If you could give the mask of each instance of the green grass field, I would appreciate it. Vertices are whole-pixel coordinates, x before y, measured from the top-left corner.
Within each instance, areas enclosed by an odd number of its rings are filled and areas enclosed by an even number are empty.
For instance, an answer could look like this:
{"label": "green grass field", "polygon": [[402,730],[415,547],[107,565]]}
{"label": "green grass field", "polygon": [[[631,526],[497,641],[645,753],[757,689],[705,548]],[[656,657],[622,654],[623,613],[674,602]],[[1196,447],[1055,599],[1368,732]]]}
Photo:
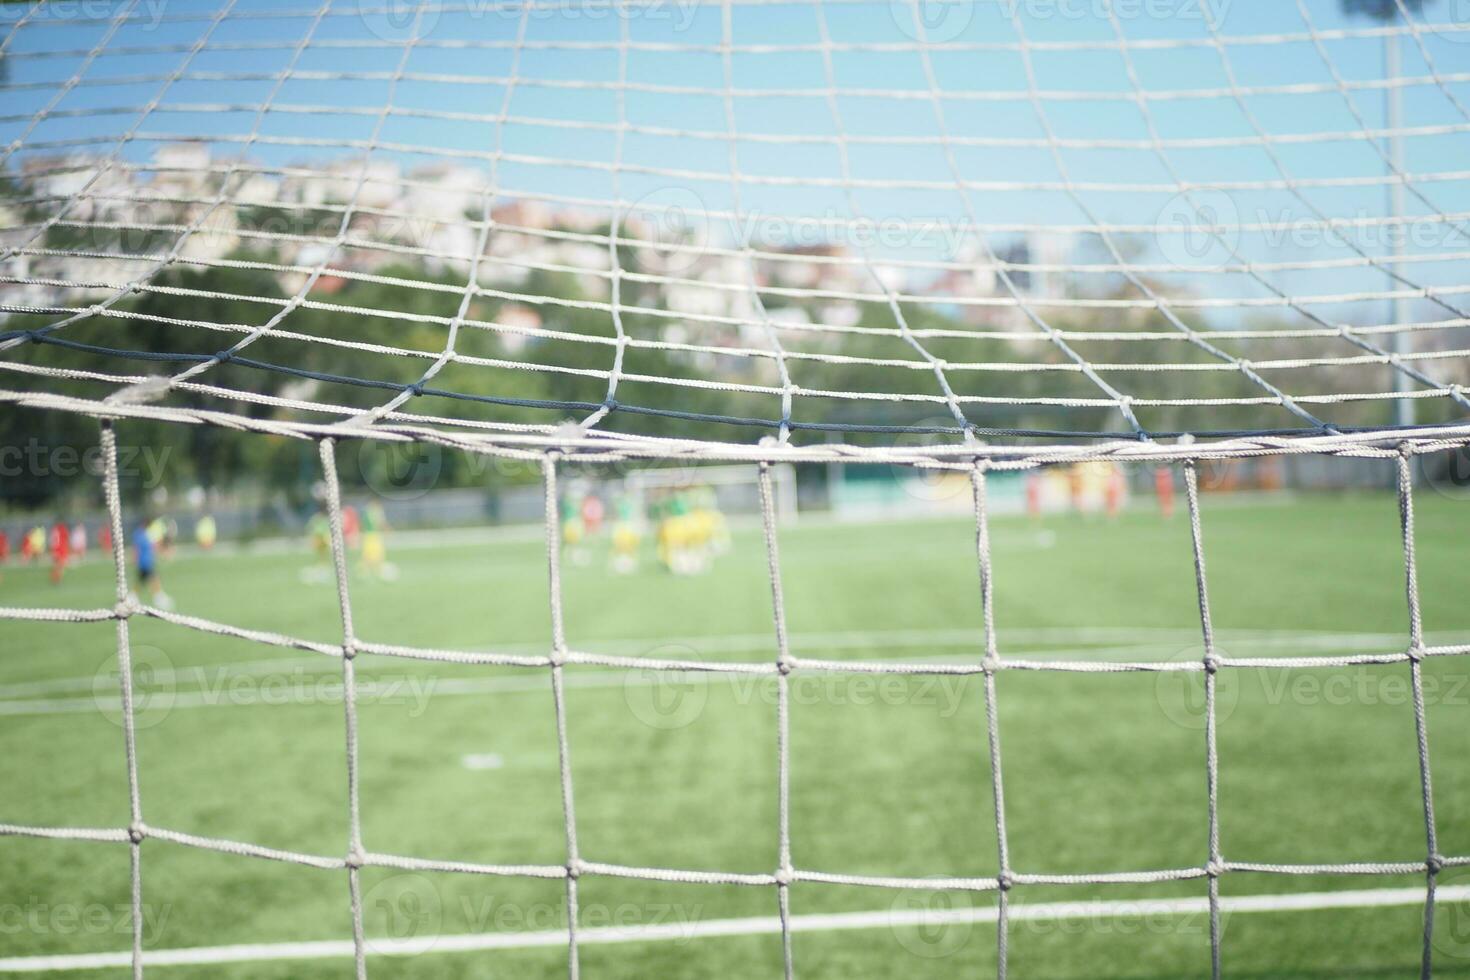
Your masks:
{"label": "green grass field", "polygon": [[[141,798],[148,825],[329,857],[346,853],[347,811],[339,663],[328,657],[215,636],[139,616],[131,630],[144,706],[137,719]],[[1198,674],[1006,672],[997,679],[1011,862],[1018,872],[1077,874],[1200,866],[1206,858],[1206,791]],[[791,709],[791,838],[797,868],[874,876],[994,875],[997,863],[981,679],[797,675]],[[623,865],[770,873],[777,858],[775,711],[772,680],[671,677],[567,667],[569,730],[582,858]],[[546,670],[442,665],[363,655],[360,659],[362,832],[369,851],[442,860],[559,865],[565,858],[555,725]],[[1349,669],[1228,671],[1220,676],[1220,827],[1227,860],[1268,863],[1422,861],[1425,845],[1407,664]],[[1214,616],[1223,653],[1244,657],[1402,650],[1408,637],[1396,500],[1364,495],[1248,504],[1206,496],[1203,513]],[[1002,656],[1124,660],[1198,658],[1200,641],[1187,520],[1164,521],[1145,505],[1117,520],[994,521],[995,613]],[[811,520],[781,532],[782,565],[791,641],[797,655],[858,659],[978,659],[981,619],[971,524],[961,520],[846,526]],[[129,815],[121,730],[113,704],[115,625],[0,621],[0,823],[121,828]],[[544,550],[539,538],[480,535],[429,545],[389,540],[398,582],[353,579],[357,635],[368,640],[430,647],[545,652],[550,633]],[[675,579],[652,565],[618,578],[597,561],[565,569],[566,629],[573,649],[663,657],[763,661],[774,658],[771,600],[759,530],[745,527],[710,575]],[[142,847],[148,949],[350,938],[346,873],[148,841]],[[128,849],[125,845],[0,837],[0,958],[128,950]],[[1416,977],[1422,908],[1398,906],[1227,913],[1223,937],[1225,973],[1238,977]],[[1137,916],[1099,904],[1081,918],[1013,922],[1009,941],[1012,977],[1167,978],[1209,975],[1209,931],[1203,914]],[[565,922],[561,881],[365,869],[366,926],[372,937],[554,930]],[[162,572],[181,613],[332,643],[341,640],[334,588],[300,580],[307,554],[179,555]],[[995,971],[993,925],[891,926],[795,934],[795,974],[805,978],[987,976]],[[580,881],[584,928],[774,916],[775,888],[668,884],[589,876]],[[1424,664],[1441,853],[1470,856],[1470,659],[1442,656]],[[587,977],[780,977],[780,937],[764,934],[583,946],[580,963]],[[1468,504],[1418,493],[1419,572],[1430,641],[1470,640]],[[554,977],[566,973],[564,946],[371,957],[373,977]],[[5,568],[0,605],[110,607],[111,566],[92,561],[54,588],[41,568]],[[1423,887],[1422,875],[1331,877],[1239,873],[1221,879],[1226,897]],[[790,892],[795,916],[912,907],[914,893],[799,883]],[[1014,904],[1203,896],[1199,880],[1143,886],[1025,886],[1013,891]],[[350,977],[350,958],[149,968],[168,977]],[[1470,973],[1470,904],[1446,902],[1439,912],[1436,973]],[[939,893],[939,904],[986,906],[994,896]],[[1470,884],[1470,868],[1444,873],[1444,886]],[[121,969],[71,972],[75,977],[127,976]]]}

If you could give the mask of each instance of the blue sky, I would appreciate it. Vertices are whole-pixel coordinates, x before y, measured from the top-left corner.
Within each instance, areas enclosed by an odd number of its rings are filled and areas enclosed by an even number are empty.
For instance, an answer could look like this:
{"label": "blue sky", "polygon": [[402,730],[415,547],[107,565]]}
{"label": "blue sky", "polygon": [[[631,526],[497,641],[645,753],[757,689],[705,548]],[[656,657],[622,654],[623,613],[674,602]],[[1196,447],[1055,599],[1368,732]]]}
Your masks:
{"label": "blue sky", "polygon": [[[611,124],[618,119],[619,38],[667,47],[629,51],[623,113],[632,125],[723,132],[726,126],[722,56],[723,12],[719,4],[656,4],[620,18],[593,2],[530,14],[508,111],[514,116]],[[30,141],[120,135],[137,121],[139,108],[163,93],[143,132],[213,137],[248,133],[253,111],[167,112],[172,106],[257,106],[275,86],[274,78],[211,80],[192,73],[275,75],[285,68],[311,17],[254,15],[316,10],[311,0],[241,0],[176,82],[78,85],[55,108],[125,107],[121,114],[47,119],[34,126]],[[907,5],[831,2],[823,7],[831,42],[893,44],[895,51],[833,51],[832,68],[844,133],[869,137],[935,137],[939,127],[928,91]],[[739,132],[829,137],[817,143],[739,142],[742,174],[834,179],[842,172],[821,51],[738,51],[730,57]],[[857,206],[868,218],[962,221],[971,207],[983,223],[1090,224],[1083,210],[1063,190],[972,190],[964,201],[938,144],[862,142],[849,147],[850,166],[857,179],[937,181],[940,190],[858,189]],[[1042,137],[1046,131],[1028,99],[1025,63],[1016,51],[930,48],[940,90],[1013,93],[1014,100],[945,99],[946,130],[962,137]],[[1013,9],[1028,43],[1112,40],[1102,0],[984,0],[977,4],[926,7],[930,37],[963,45],[1018,42]],[[404,65],[407,73],[493,78],[509,74],[521,14],[491,0],[470,0],[427,12],[418,22],[425,39]],[[81,54],[34,59],[32,52],[86,50],[104,35],[114,2],[77,0],[14,34],[4,115],[36,113],[85,62]],[[614,158],[614,132],[576,127],[496,126],[491,121],[394,118],[382,128],[385,142],[486,153],[499,144],[506,154],[607,163]],[[716,210],[732,206],[727,141],[632,134],[624,140],[619,188],[625,201],[676,186]],[[297,65],[304,72],[392,72],[414,17],[412,0],[399,0],[390,16],[373,0],[335,0]],[[217,1],[139,0],[136,22],[123,27],[85,73],[88,80],[165,74],[178,68],[210,23]],[[1201,3],[1210,3],[1224,36],[1299,34],[1307,27],[1293,0],[1113,0],[1129,39],[1207,38]],[[287,80],[275,98],[282,105],[356,108],[364,114],[270,113],[260,129],[264,137],[366,140],[390,88],[386,80]],[[1032,69],[1042,92],[1125,92],[1131,88],[1122,56],[1109,49],[1033,51]],[[1312,43],[1228,44],[1228,62],[1243,86],[1328,83],[1332,75]],[[1295,134],[1358,129],[1340,92],[1252,96],[1246,103],[1266,132]],[[1045,97],[1045,120],[1060,139],[1145,138],[1149,134],[1137,106],[1126,102]],[[1224,87],[1229,79],[1212,47],[1130,50],[1141,85],[1151,92]],[[734,45],[819,45],[818,7],[804,1],[730,8]],[[1163,139],[1255,135],[1233,99],[1152,100],[1151,114]],[[967,179],[1005,182],[1056,181],[1063,177],[1047,148],[959,146],[954,156]],[[610,200],[614,176],[604,170],[510,160],[500,164],[500,184],[507,189]],[[1382,175],[1383,161],[1366,142],[1333,142],[1280,146],[1280,163],[1298,179]],[[1258,144],[1232,148],[1168,150],[1182,179],[1199,182],[1269,180],[1281,175]],[[1064,149],[1062,160],[1074,181],[1171,183],[1172,178],[1150,149]],[[398,83],[394,105],[481,115],[496,114],[507,97],[504,84],[452,84],[413,80]],[[842,188],[745,184],[740,193],[745,212],[848,216],[851,204]],[[1413,86],[1404,92],[1404,125],[1470,127],[1470,83],[1455,81],[1460,108],[1434,86]],[[1406,139],[1405,168],[1410,173],[1440,173],[1470,166],[1470,132]],[[1168,206],[1169,193],[1079,191],[1087,208],[1103,222],[1149,224]],[[1329,61],[1348,82],[1383,77],[1383,41],[1372,37],[1322,40]],[[1310,210],[1287,190],[1231,191],[1228,204],[1242,219],[1310,220]],[[1383,186],[1306,190],[1312,204],[1336,216],[1381,216],[1386,206]],[[1470,211],[1470,180],[1422,183],[1428,204],[1408,194],[1408,214]],[[1442,73],[1470,72],[1470,33],[1426,30],[1423,41]],[[1382,287],[1381,275],[1359,271],[1289,273],[1292,291]],[[1245,235],[1240,248],[1256,258],[1352,253],[1309,239],[1267,240]],[[321,162],[342,150],[256,145],[251,157],[271,165]],[[1307,10],[1318,31],[1371,27],[1373,21],[1344,18],[1337,0],[1310,0]],[[1410,250],[1470,249],[1455,225],[1430,224]],[[1416,282],[1464,283],[1468,266],[1460,262],[1414,266]],[[1383,93],[1375,89],[1351,93],[1368,126],[1383,124]],[[1464,0],[1429,0],[1425,20],[1454,23]],[[633,172],[640,167],[709,171],[718,179],[694,180]],[[1429,74],[1416,44],[1402,41],[1404,75]],[[409,168],[434,156],[378,150]],[[139,142],[122,150],[128,159],[146,160],[156,144]],[[0,140],[14,140],[30,123],[0,122]],[[1369,251],[1387,252],[1383,236],[1368,230],[1360,240]],[[638,85],[706,89],[704,93],[643,92]],[[855,94],[861,88],[911,96],[895,99]],[[547,81],[592,83],[588,88],[545,87]],[[934,254],[928,243],[889,250]]]}

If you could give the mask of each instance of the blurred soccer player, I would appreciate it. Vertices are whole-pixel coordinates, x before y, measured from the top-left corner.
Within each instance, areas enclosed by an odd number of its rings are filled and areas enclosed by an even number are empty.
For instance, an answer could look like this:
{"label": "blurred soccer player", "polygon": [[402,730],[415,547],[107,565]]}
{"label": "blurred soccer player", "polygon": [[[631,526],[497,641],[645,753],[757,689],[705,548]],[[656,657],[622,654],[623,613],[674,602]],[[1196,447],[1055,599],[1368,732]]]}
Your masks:
{"label": "blurred soccer player", "polygon": [[1174,510],[1174,484],[1172,471],[1167,466],[1159,465],[1154,472],[1154,480],[1155,490],[1161,514],[1166,518],[1172,517]]}
{"label": "blurred soccer player", "polygon": [[611,567],[617,574],[630,574],[638,569],[638,553],[641,542],[641,535],[635,503],[630,496],[622,496],[616,503],[616,517],[612,530]]}
{"label": "blurred soccer player", "polygon": [[352,550],[356,549],[360,546],[361,526],[358,511],[353,505],[347,504],[342,507],[342,527],[345,547]]}
{"label": "blurred soccer player", "polygon": [[42,525],[34,525],[26,534],[22,542],[21,556],[27,563],[39,559],[45,550],[46,533]]}
{"label": "blurred soccer player", "polygon": [[164,610],[171,610],[175,604],[163,589],[157,566],[158,552],[158,544],[154,536],[154,524],[140,521],[133,532],[133,544],[139,580],[142,586],[148,589],[153,605]]}
{"label": "blurred soccer player", "polygon": [[59,584],[62,580],[70,555],[70,532],[65,521],[57,519],[50,532],[49,550],[52,558],[50,577],[53,584]]}
{"label": "blurred soccer player", "polygon": [[364,568],[370,573],[385,581],[391,581],[397,578],[397,567],[386,560],[386,548],[385,535],[389,527],[382,504],[374,500],[367,504],[361,515],[361,555]]}
{"label": "blurred soccer player", "polygon": [[330,567],[330,524],[326,514],[318,508],[309,519],[306,526],[307,537],[313,554],[313,564],[300,570],[300,578],[305,582],[321,583],[329,581],[332,575]]}
{"label": "blurred soccer player", "polygon": [[209,514],[205,514],[196,521],[194,531],[196,543],[204,550],[210,550],[217,541],[217,527],[215,519]]}

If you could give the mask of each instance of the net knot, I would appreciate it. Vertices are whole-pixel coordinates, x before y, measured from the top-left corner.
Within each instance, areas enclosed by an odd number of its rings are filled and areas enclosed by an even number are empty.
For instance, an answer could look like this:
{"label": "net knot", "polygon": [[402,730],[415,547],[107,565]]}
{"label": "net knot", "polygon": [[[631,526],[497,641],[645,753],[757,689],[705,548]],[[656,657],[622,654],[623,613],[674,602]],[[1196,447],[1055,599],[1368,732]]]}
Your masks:
{"label": "net knot", "polygon": [[782,867],[777,870],[774,875],[774,879],[777,885],[783,887],[789,886],[794,880],[794,872],[792,868],[788,867]]}
{"label": "net knot", "polygon": [[1000,665],[999,658],[992,653],[983,658],[980,665],[983,672],[987,674],[993,674],[999,669]]}
{"label": "net knot", "polygon": [[1008,892],[1014,885],[1014,878],[1011,872],[1007,870],[1002,870],[997,877],[997,885],[999,889],[1004,892]]}
{"label": "net knot", "polygon": [[40,343],[42,339],[42,332],[38,329],[32,329],[34,330],[25,331],[23,335],[27,341],[34,343]]}
{"label": "net knot", "polygon": [[1205,871],[1210,878],[1217,878],[1223,875],[1227,870],[1223,861],[1210,860],[1205,867]]}
{"label": "net knot", "polygon": [[579,859],[574,858],[568,861],[566,865],[566,874],[569,879],[575,880],[581,877],[584,870],[583,862]]}
{"label": "net knot", "polygon": [[1212,675],[1216,674],[1220,668],[1221,664],[1220,658],[1212,654],[1204,659],[1203,664],[1206,673]]}
{"label": "net knot", "polygon": [[782,655],[777,662],[777,672],[783,676],[787,676],[793,671],[793,664],[789,657]]}
{"label": "net knot", "polygon": [[352,848],[347,854],[344,860],[345,866],[349,869],[355,870],[360,869],[367,864],[366,856],[362,850],[357,848]]}
{"label": "net knot", "polygon": [[1427,859],[1426,866],[1429,874],[1438,874],[1446,867],[1446,860],[1442,855],[1436,854],[1430,854]]}
{"label": "net knot", "polygon": [[405,391],[415,397],[421,396],[424,391],[424,386],[422,382],[417,382],[406,386]]}
{"label": "net knot", "polygon": [[567,662],[567,652],[565,649],[554,647],[550,652],[548,659],[549,665],[555,668],[564,666]]}
{"label": "net knot", "polygon": [[1409,458],[1413,455],[1414,449],[1412,445],[1408,442],[1403,442],[1398,445],[1397,450],[1400,455],[1405,458]]}
{"label": "net knot", "polygon": [[354,660],[359,651],[358,646],[355,640],[349,639],[342,644],[342,655],[345,660]]}
{"label": "net knot", "polygon": [[1425,654],[1425,650],[1420,644],[1411,644],[1406,651],[1406,655],[1412,663],[1420,663],[1424,658]]}
{"label": "net knot", "polygon": [[214,359],[221,364],[229,362],[234,356],[233,351],[226,349],[215,352],[213,356]]}
{"label": "net knot", "polygon": [[143,822],[139,821],[130,825],[127,830],[128,836],[131,843],[136,845],[141,843],[147,835],[147,827]]}
{"label": "net knot", "polygon": [[609,411],[616,411],[620,406],[616,398],[607,398],[603,403],[605,408]]}
{"label": "net knot", "polygon": [[125,620],[129,618],[133,615],[137,608],[131,598],[127,598],[117,602],[113,609],[114,618]]}

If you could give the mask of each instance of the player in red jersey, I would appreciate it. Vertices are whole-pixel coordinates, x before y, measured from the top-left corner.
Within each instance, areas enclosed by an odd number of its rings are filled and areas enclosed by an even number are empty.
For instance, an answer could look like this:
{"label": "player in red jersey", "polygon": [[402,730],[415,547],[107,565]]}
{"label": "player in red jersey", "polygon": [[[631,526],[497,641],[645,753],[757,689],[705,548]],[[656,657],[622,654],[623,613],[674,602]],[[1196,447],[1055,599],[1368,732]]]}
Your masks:
{"label": "player in red jersey", "polygon": [[64,520],[57,520],[51,529],[49,537],[49,549],[52,559],[52,564],[50,576],[53,584],[59,584],[63,577],[71,552],[71,532]]}
{"label": "player in red jersey", "polygon": [[1161,514],[1166,518],[1172,517],[1174,510],[1174,483],[1172,471],[1166,466],[1160,465],[1154,471],[1155,490]]}

